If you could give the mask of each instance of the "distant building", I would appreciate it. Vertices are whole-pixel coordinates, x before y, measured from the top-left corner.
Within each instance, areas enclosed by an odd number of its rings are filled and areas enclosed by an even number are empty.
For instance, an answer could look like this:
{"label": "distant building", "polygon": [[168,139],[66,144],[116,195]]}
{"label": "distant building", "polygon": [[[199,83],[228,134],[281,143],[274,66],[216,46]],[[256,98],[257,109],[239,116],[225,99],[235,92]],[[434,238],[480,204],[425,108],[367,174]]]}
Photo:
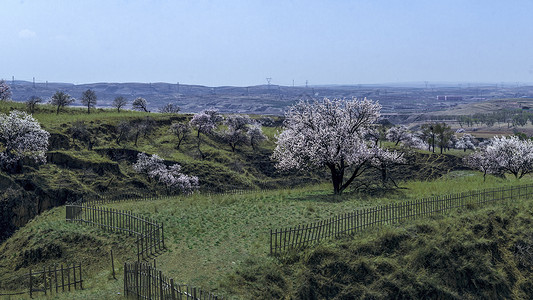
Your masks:
{"label": "distant building", "polygon": [[442,101],[462,101],[463,99],[463,97],[461,96],[437,96],[437,100]]}

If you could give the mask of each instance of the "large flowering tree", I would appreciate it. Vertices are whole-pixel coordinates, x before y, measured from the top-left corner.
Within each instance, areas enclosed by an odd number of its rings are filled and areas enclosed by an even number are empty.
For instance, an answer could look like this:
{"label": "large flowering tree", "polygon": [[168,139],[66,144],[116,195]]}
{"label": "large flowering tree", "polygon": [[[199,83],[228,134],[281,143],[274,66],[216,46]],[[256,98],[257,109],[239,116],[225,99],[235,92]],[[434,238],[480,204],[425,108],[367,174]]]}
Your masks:
{"label": "large flowering tree", "polygon": [[46,162],[46,153],[48,146],[49,133],[41,128],[39,123],[30,115],[24,112],[18,111],[13,111],[8,114],[0,114],[0,167],[7,171],[13,171],[24,157],[27,157],[41,163]]}
{"label": "large flowering tree", "polygon": [[132,166],[137,172],[147,174],[150,178],[154,178],[165,185],[169,191],[173,190],[177,190],[183,193],[188,194],[199,188],[199,184],[198,177],[186,175],[181,172],[181,166],[177,164],[167,167],[159,156],[155,154],[150,156],[144,153],[140,153],[139,152],[137,162]]}
{"label": "large flowering tree", "polygon": [[520,140],[517,136],[503,137],[493,137],[487,145],[480,150],[465,158],[466,164],[487,174],[494,174],[509,173],[515,176],[515,178],[520,179],[525,175],[533,172],[533,141],[529,140]]}
{"label": "large flowering tree", "polygon": [[[285,130],[277,136],[277,145],[272,156],[277,162],[277,168],[281,169],[326,167],[330,170],[334,190],[334,194],[341,194],[371,163],[377,152],[383,156],[382,152],[375,150],[378,146],[364,139],[373,128],[372,124],[379,118],[381,106],[377,103],[366,99],[354,99],[350,100],[338,99],[331,100],[326,98],[322,101],[315,101],[311,103],[302,101],[291,107],[286,114]],[[397,157],[392,159],[399,162],[402,158]]]}

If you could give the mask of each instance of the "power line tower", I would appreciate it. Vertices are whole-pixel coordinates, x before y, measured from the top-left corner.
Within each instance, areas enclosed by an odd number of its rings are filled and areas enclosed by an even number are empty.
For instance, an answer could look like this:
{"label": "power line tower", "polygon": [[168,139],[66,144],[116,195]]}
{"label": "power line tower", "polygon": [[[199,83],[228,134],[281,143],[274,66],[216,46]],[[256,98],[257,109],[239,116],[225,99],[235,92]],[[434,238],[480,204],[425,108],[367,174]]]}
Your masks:
{"label": "power line tower", "polygon": [[270,90],[271,82],[272,78],[270,77],[268,77],[266,78],[268,87]]}

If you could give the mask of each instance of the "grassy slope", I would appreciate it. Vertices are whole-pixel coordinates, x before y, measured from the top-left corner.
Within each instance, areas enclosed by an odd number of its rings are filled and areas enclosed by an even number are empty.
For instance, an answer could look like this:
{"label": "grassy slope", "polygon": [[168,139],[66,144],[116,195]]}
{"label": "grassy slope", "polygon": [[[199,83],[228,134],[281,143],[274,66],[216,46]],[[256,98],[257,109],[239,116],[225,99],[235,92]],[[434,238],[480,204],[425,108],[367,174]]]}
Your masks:
{"label": "grassy slope", "polygon": [[[321,219],[359,207],[394,202],[431,194],[441,194],[504,185],[531,182],[531,178],[518,182],[491,177],[484,183],[481,176],[466,172],[455,172],[456,176],[429,182],[416,182],[404,183],[399,191],[386,196],[376,197],[356,193],[346,194],[340,198],[331,196],[329,184],[311,188],[250,193],[241,195],[197,195],[186,198],[179,197],[151,202],[127,202],[107,205],[114,208],[132,210],[165,223],[166,244],[169,250],[157,257],[157,265],[165,273],[178,281],[198,286],[224,294],[228,292],[236,293],[236,298],[254,298],[252,291],[232,276],[235,271],[244,272],[247,267],[258,267],[249,261],[259,262],[259,268],[268,259],[268,229],[292,226]],[[6,282],[4,276],[19,266],[17,274],[25,273],[30,265],[36,269],[54,262],[76,261],[91,262],[86,276],[88,280],[85,292],[60,295],[60,298],[83,298],[95,294],[110,297],[121,290],[120,269],[118,282],[110,278],[109,250],[114,249],[117,266],[134,258],[133,240],[115,234],[102,232],[95,228],[82,225],[69,224],[64,221],[64,208],[60,207],[40,216],[19,231],[0,247],[0,282]],[[24,266],[28,258],[23,253],[31,251],[46,253],[51,246],[61,248],[61,258],[43,256]],[[287,280],[298,279],[299,275],[289,274]],[[371,240],[375,238],[372,234],[364,239]],[[124,243],[116,243],[117,238]],[[296,271],[301,266],[293,266]]]}
{"label": "grassy slope", "polygon": [[533,219],[533,204],[530,199],[503,203],[478,210],[457,212],[424,220],[417,220],[403,226],[362,233],[355,238],[327,243],[287,257],[283,263],[273,259],[255,259],[247,261],[226,282],[227,287],[244,299],[461,299],[531,299],[533,292],[532,278],[533,274],[533,230],[531,226]]}

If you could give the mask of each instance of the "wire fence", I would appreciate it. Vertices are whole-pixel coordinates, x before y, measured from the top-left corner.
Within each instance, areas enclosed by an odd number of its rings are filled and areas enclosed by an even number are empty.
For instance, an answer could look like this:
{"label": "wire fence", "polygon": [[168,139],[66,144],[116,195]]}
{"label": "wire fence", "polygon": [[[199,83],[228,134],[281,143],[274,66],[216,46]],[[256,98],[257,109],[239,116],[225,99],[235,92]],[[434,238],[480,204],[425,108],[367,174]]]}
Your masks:
{"label": "wire fence", "polygon": [[453,209],[470,206],[479,206],[491,202],[530,197],[533,192],[533,185],[522,185],[520,186],[474,191],[410,201],[379,206],[371,208],[365,208],[332,217],[325,220],[289,228],[270,230],[270,255],[277,255],[293,249],[302,248],[329,238],[336,238],[357,233],[369,228],[390,224],[396,224],[408,219],[412,219],[439,213]]}
{"label": "wire fence", "polygon": [[137,251],[137,261],[157,255],[165,248],[164,239],[164,226],[156,221],[152,219],[141,216],[128,211],[119,210],[82,204],[66,205],[66,220],[70,222],[84,223],[98,227],[104,230],[126,233],[137,237],[136,241]]}
{"label": "wire fence", "polygon": [[153,266],[147,263],[134,262],[134,263],[124,263],[124,295],[129,298],[155,300],[171,299],[174,300],[178,299],[195,300],[217,300],[222,298],[210,292],[183,284],[176,284],[173,279],[165,276]]}

